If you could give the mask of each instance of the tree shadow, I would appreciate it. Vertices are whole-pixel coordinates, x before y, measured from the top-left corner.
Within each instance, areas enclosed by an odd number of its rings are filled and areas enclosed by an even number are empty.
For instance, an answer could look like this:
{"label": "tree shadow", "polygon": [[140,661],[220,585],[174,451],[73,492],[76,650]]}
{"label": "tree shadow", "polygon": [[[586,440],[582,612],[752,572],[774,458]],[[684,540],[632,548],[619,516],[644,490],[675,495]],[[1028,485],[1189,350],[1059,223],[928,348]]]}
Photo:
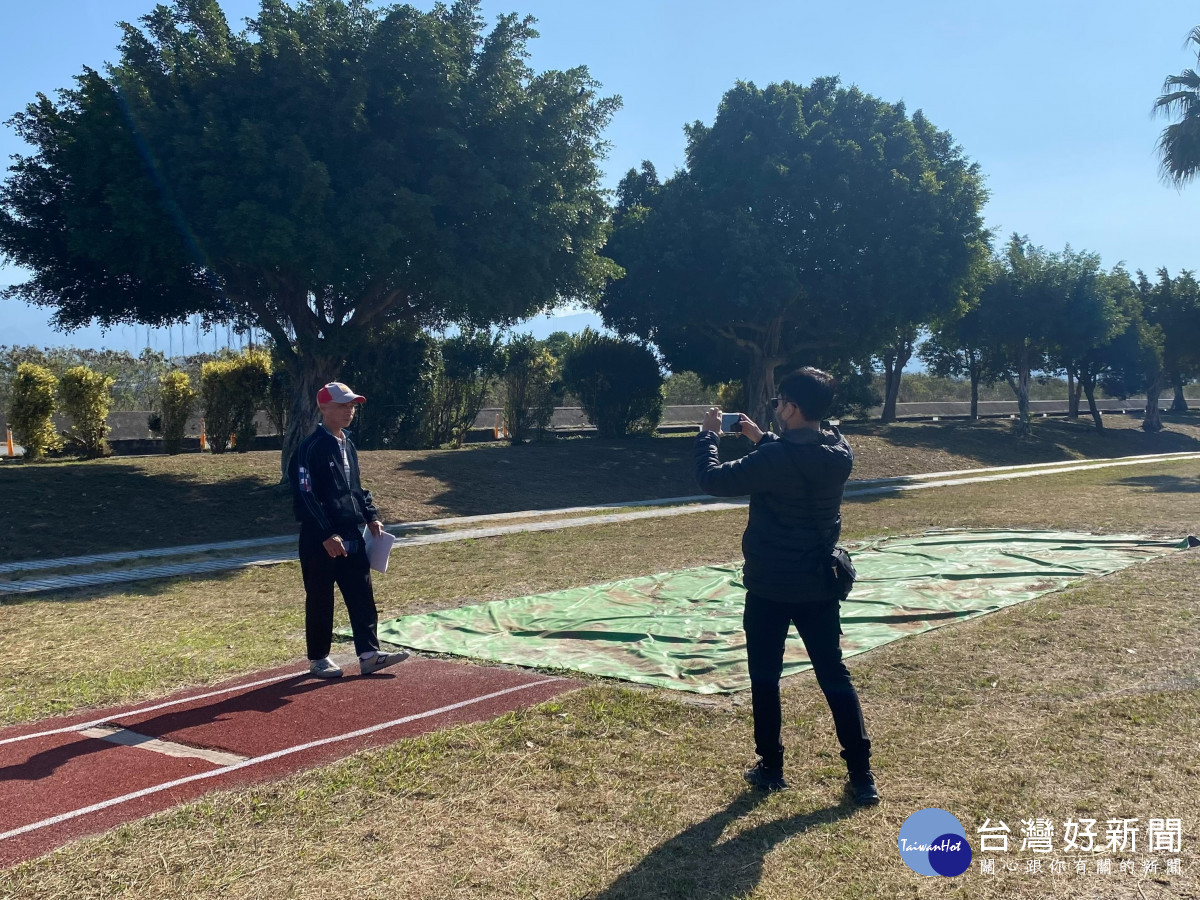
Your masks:
{"label": "tree shadow", "polygon": [[1200,476],[1184,477],[1169,475],[1152,475],[1148,476],[1135,476],[1122,479],[1119,484],[1132,487],[1140,487],[1147,491],[1163,493],[1200,493]]}
{"label": "tree shadow", "polygon": [[588,900],[656,900],[704,898],[714,900],[747,896],[754,891],[762,876],[765,857],[775,847],[788,839],[854,814],[859,809],[848,802],[763,823],[726,840],[721,840],[725,830],[738,819],[750,813],[767,798],[767,793],[750,788],[738,796],[725,808],[683,831],[654,849],[633,869],[623,874],[601,892],[588,895]]}
{"label": "tree shadow", "polygon": [[852,423],[845,430],[852,447],[855,435],[870,435],[885,439],[895,447],[943,451],[966,457],[984,465],[998,465],[1064,461],[1084,456],[1094,458],[1200,450],[1200,440],[1188,434],[1176,431],[1164,431],[1152,434],[1136,428],[1110,428],[1101,433],[1097,433],[1089,420],[1033,419],[1032,436],[1020,437],[1013,433],[1010,420],[882,425],[878,423]]}
{"label": "tree shadow", "polygon": [[637,437],[611,441],[590,437],[553,438],[516,446],[483,446],[463,451],[446,451],[403,461],[397,467],[397,472],[436,482],[439,488],[429,501],[451,515],[474,515],[534,509],[548,509],[701,494],[695,482],[694,443],[686,439]]}
{"label": "tree shadow", "polygon": [[[182,729],[218,721],[240,713],[269,713],[288,705],[295,698],[317,689],[336,690],[341,680],[317,679],[304,674],[231,696],[203,706],[170,712],[139,721],[126,727],[138,734],[160,739]],[[82,737],[75,741],[35,753],[22,762],[0,767],[0,782],[21,780],[32,781],[50,776],[57,768],[77,758],[118,746],[101,738]],[[115,725],[133,717],[128,713],[114,715],[111,720]]]}
{"label": "tree shadow", "polygon": [[18,561],[253,538],[296,531],[289,496],[253,476],[245,475],[208,479],[171,473],[153,473],[135,465],[101,461],[61,465],[34,465],[0,469],[0,493],[5,502],[0,514],[0,560]]}

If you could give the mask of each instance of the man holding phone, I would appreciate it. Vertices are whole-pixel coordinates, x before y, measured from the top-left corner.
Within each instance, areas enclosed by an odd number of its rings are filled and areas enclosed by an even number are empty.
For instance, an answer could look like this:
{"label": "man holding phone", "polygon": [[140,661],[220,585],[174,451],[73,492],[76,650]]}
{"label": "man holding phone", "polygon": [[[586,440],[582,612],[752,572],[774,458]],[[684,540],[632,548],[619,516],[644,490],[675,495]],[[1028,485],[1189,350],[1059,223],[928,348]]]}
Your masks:
{"label": "man holding phone", "polygon": [[[708,410],[696,444],[698,483],[703,491],[718,497],[750,495],[749,517],[742,543],[744,557],[743,582],[747,592],[743,622],[751,686],[756,752],[761,759],[744,774],[750,784],[768,791],[784,789],[780,688],[785,640],[793,623],[803,640],[819,684],[829,705],[848,772],[847,793],[862,806],[880,802],[869,760],[871,747],[857,694],[841,655],[840,601],[845,591],[845,579],[837,574],[833,554],[840,536],[842,490],[853,466],[853,452],[836,427],[822,428],[822,421],[832,407],[834,382],[830,374],[807,366],[782,380],[771,407],[778,434],[765,433],[745,414]],[[719,430],[741,434],[755,443],[755,450],[740,459],[721,464],[718,457]]]}
{"label": "man holding phone", "polygon": [[323,678],[341,677],[342,669],[329,658],[333,631],[335,583],[340,589],[349,614],[361,674],[367,675],[406,659],[407,652],[381,652],[377,636],[377,615],[365,538],[368,531],[377,537],[384,531],[370,493],[361,487],[357,452],[345,428],[351,423],[357,405],[366,400],[339,381],[322,386],[316,397],[323,423],[299,446],[289,463],[289,476],[293,491],[295,517],[300,522],[299,555],[306,595],[306,640],[311,675]]}

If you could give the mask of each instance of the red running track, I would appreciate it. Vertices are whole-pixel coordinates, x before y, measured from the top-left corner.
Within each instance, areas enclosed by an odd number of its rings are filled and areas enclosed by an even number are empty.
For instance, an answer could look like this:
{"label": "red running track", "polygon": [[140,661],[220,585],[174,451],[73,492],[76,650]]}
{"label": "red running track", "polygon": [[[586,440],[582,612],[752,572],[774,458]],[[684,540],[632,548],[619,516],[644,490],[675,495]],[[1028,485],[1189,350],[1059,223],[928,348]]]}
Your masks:
{"label": "red running track", "polygon": [[[490,719],[509,711],[531,706],[575,687],[574,682],[519,670],[414,658],[365,678],[352,673],[333,681],[313,678],[298,666],[290,666],[132,706],[83,713],[0,730],[0,868],[39,856],[65,843],[171,807],[215,790],[235,788],[284,776],[364,749],[460,724]],[[78,732],[101,723],[118,725],[135,733],[193,747],[236,754],[247,759],[222,763],[199,758],[179,758],[136,746],[123,746]]]}

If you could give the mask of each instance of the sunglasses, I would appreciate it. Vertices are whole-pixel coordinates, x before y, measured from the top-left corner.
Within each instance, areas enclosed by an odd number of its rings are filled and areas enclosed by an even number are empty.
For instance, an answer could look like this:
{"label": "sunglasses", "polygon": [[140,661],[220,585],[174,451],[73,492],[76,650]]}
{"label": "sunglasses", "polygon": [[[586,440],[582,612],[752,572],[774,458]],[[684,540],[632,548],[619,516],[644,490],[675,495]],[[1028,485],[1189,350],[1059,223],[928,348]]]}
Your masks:
{"label": "sunglasses", "polygon": [[[779,397],[772,397],[769,402],[772,410],[776,410],[780,407],[781,400]],[[786,400],[782,402],[790,402]]]}

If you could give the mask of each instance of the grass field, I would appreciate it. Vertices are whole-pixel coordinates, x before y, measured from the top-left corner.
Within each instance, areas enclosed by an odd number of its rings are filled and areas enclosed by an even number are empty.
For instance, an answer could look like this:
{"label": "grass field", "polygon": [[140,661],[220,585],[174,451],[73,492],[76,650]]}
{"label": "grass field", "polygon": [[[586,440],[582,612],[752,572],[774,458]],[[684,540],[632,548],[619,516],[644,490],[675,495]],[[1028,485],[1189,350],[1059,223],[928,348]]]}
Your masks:
{"label": "grass field", "polygon": [[[288,494],[278,489],[278,453],[256,452],[246,454],[127,457],[98,461],[0,465],[0,560],[21,560],[278,535],[296,531]],[[514,447],[503,444],[474,445],[457,451],[381,451],[362,454],[363,477],[387,523],[442,517],[696,495],[690,437],[683,436],[610,442],[582,436]],[[1031,439],[1015,439],[1008,423],[991,420],[972,423],[849,424],[846,431],[856,452],[855,479],[985,466],[1200,450],[1200,413],[1183,416],[1163,416],[1168,430],[1154,435],[1142,433],[1133,417],[1111,416],[1106,434],[1097,435],[1088,423],[1053,419],[1039,420]]]}
{"label": "grass field", "polygon": [[[786,681],[784,697],[791,791],[765,799],[741,791],[740,768],[751,761],[750,716],[744,697],[705,700],[599,682],[533,710],[373,751],[260,788],[221,794],[78,844],[0,874],[0,898],[370,896],[381,886],[401,897],[525,898],[1200,897],[1200,553],[1182,553],[970,622],[900,641],[850,660],[874,741],[883,806],[860,812],[839,803],[842,770],[827,710],[810,674]],[[5,602],[0,633],[0,722],[24,721],[82,706],[148,697],[303,656],[299,568],[290,564],[202,581],[182,580]],[[376,589],[383,614],[414,612],[738,558],[744,511],[599,526],[414,548],[399,553]],[[980,484],[848,502],[843,512],[847,539],[949,526],[1066,528],[1179,536],[1200,530],[1200,465],[1193,461]],[[1036,854],[1010,852],[1020,871],[968,875],[952,881],[927,880],[905,869],[894,849],[899,826],[911,812],[930,805],[950,809],[972,833],[988,817],[1006,821],[1018,841],[1022,817],[1183,817],[1183,875],[1143,874],[1138,851],[1138,875],[1025,873]],[[948,457],[1001,465],[996,446],[926,453],[935,431],[862,435],[855,442],[865,468],[872,439],[913,448],[916,471],[949,468]],[[1142,439],[1196,443],[1191,425],[1164,436],[1112,433],[1120,448],[1086,452],[1102,456],[1147,452]],[[1069,424],[1043,424],[1040,453],[1083,453]],[[1003,433],[965,430],[973,443],[1000,444]],[[427,481],[410,493],[438,503],[440,490]],[[690,442],[683,441],[677,462],[690,475]],[[518,454],[527,448],[474,450],[464,454]]]}

